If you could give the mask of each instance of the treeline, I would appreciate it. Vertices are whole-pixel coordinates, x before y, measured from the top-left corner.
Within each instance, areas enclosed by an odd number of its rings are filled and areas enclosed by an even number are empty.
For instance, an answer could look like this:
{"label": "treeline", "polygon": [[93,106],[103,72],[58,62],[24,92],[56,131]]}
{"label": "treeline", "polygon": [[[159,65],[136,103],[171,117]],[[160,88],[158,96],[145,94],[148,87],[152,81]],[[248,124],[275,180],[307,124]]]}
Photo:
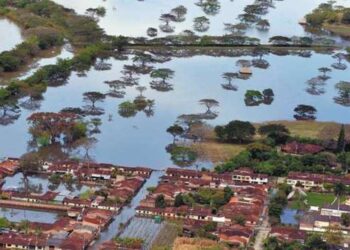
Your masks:
{"label": "treeline", "polygon": [[[260,126],[258,130],[249,122],[237,121],[233,121],[225,125],[216,127],[215,132],[219,141],[238,144],[246,144],[246,149],[228,161],[215,167],[215,170],[220,173],[228,172],[241,167],[247,167],[252,168],[255,172],[267,174],[273,176],[285,176],[291,171],[295,171],[319,173],[330,173],[339,174],[343,172],[347,172],[350,165],[350,144],[346,141],[344,127],[341,126],[338,141],[327,141],[296,137],[291,135],[289,130],[284,126],[280,124],[269,124]],[[297,156],[289,154],[284,154],[279,152],[279,146],[292,141],[322,145],[326,151],[316,154],[308,154]]]}
{"label": "treeline", "polygon": [[318,8],[317,8],[311,13],[306,16],[307,23],[312,26],[321,26],[325,24],[339,24],[350,25],[350,8],[346,8],[339,6],[334,6],[334,4],[330,2],[328,3],[324,3],[320,4]]}

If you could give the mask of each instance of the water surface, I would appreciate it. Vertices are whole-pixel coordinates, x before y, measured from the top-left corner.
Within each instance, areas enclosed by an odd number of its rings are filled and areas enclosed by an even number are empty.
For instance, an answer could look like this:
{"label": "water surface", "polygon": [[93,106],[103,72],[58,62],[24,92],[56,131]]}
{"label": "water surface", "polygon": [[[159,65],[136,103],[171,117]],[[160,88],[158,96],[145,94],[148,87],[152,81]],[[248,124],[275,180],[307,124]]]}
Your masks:
{"label": "water surface", "polygon": [[[205,15],[202,9],[196,5],[197,0],[170,0],[172,1],[160,0],[135,1],[125,0],[108,0],[104,1],[96,0],[90,0],[88,6],[85,0],[53,0],[56,2],[74,10],[80,14],[84,14],[87,8],[102,6],[106,8],[107,12],[105,17],[101,18],[99,24],[109,35],[121,35],[135,37],[142,36],[146,36],[147,28],[152,27],[158,28],[160,24],[159,18],[161,14],[168,13],[172,9],[180,5],[185,6],[188,10],[185,21],[180,23],[171,23],[175,28],[175,35],[187,29],[193,30],[193,18]],[[262,17],[269,20],[271,26],[269,32],[260,32],[253,28],[247,31],[246,35],[260,38],[262,42],[266,43],[268,38],[276,35],[291,36],[303,36],[306,34],[303,27],[299,24],[299,20],[314,9],[321,3],[328,2],[324,0],[286,0],[282,1],[274,1],[276,8],[271,8],[268,14]],[[242,14],[245,6],[249,4],[253,4],[254,0],[220,0],[221,8],[219,14],[212,16],[207,16],[210,20],[210,27],[208,31],[201,34],[210,35],[222,35],[226,33],[224,30],[224,23],[238,23],[238,15]],[[336,4],[350,7],[349,0],[338,0]],[[164,36],[167,34],[160,31],[159,36]]]}
{"label": "water surface", "polygon": [[22,42],[23,40],[20,29],[17,25],[10,21],[6,19],[0,18],[0,32],[2,35],[0,41],[0,52],[1,52],[13,49],[16,45]]}

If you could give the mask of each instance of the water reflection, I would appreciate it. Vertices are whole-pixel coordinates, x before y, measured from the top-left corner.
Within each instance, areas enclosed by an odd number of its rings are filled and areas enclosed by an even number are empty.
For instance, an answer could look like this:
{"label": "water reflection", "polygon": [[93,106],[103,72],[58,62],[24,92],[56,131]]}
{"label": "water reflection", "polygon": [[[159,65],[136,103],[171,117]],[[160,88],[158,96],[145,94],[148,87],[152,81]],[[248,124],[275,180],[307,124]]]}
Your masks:
{"label": "water reflection", "polygon": [[20,28],[9,20],[0,18],[0,30],[1,34],[7,34],[1,37],[0,48],[0,52],[1,52],[13,49],[16,45],[22,42],[23,40],[21,33]]}
{"label": "water reflection", "polygon": [[[152,62],[145,64],[156,69],[171,69],[174,78],[168,81],[175,86],[170,92],[160,92],[150,87],[152,80],[150,74],[140,74],[132,73],[132,77],[138,77],[137,86],[128,86],[123,84],[125,65],[133,65],[133,54],[126,60],[111,59],[104,61],[113,67],[108,71],[100,71],[93,68],[86,72],[86,78],[75,73],[71,75],[66,85],[56,88],[49,88],[43,96],[39,110],[43,112],[56,112],[65,109],[76,112],[84,112],[83,94],[87,92],[98,92],[104,94],[111,93],[110,85],[105,83],[114,83],[124,88],[116,91],[125,91],[124,98],[114,98],[109,95],[95,107],[103,109],[105,113],[98,117],[87,117],[90,122],[92,118],[100,118],[96,123],[100,132],[93,135],[98,141],[90,153],[96,161],[118,163],[132,166],[137,165],[162,169],[173,164],[171,157],[165,150],[166,146],[172,142],[172,136],[165,131],[180,118],[189,122],[205,118],[209,125],[224,124],[235,119],[257,122],[271,120],[283,120],[294,119],[294,109],[300,104],[310,105],[317,109],[317,119],[323,121],[332,121],[348,123],[348,107],[338,104],[340,100],[334,97],[342,97],[343,104],[348,100],[346,88],[336,89],[336,84],[348,78],[346,71],[336,70],[326,73],[330,78],[323,87],[325,94],[314,96],[305,91],[305,82],[313,78],[320,67],[329,67],[335,61],[328,53],[322,54],[311,53],[309,57],[301,57],[304,51],[296,52],[297,56],[279,52],[262,56],[271,65],[266,69],[250,67],[252,74],[245,81],[241,77],[233,79],[232,85],[237,86],[237,91],[228,91],[222,88],[223,80],[223,72],[239,72],[242,65],[258,58],[247,53],[232,49],[224,53],[233,56],[225,56],[221,50],[210,52],[216,56],[201,55],[189,56],[182,50],[177,50],[174,57],[169,58],[169,51],[152,56]],[[27,151],[27,142],[31,140],[26,119],[33,111],[22,108],[21,115],[14,123],[0,127],[0,148],[3,156],[18,156]],[[264,89],[266,96],[264,100],[267,105],[251,106],[247,107],[244,100],[247,90],[257,90],[263,94]],[[209,116],[197,102],[203,99],[214,99],[221,105],[212,110],[215,116]],[[166,58],[165,62],[160,63],[158,58]],[[71,149],[64,149],[67,154]],[[136,67],[142,64],[137,61]],[[95,125],[91,123],[91,131]],[[344,59],[343,64],[349,65]],[[20,103],[28,100],[23,98]],[[194,50],[194,54],[201,52]],[[121,113],[129,119],[124,118]]]}
{"label": "water reflection", "polygon": [[[326,2],[322,0],[307,1],[303,0],[295,0],[273,1],[274,8],[265,5],[262,13],[259,9],[254,9],[254,1],[238,0],[233,1],[229,0],[199,0],[179,0],[165,1],[161,0],[143,1],[111,0],[102,1],[98,0],[90,0],[87,7],[85,0],[78,0],[74,1],[66,0],[54,0],[54,1],[67,7],[75,9],[79,14],[85,14],[87,8],[101,6],[105,7],[107,11],[105,17],[100,18],[99,22],[101,26],[108,34],[115,35],[122,35],[135,37],[146,36],[149,32],[163,36],[167,35],[167,32],[155,31],[160,24],[159,17],[163,14],[174,14],[173,9],[180,5],[186,8],[185,20],[181,22],[172,22],[168,25],[175,29],[174,33],[179,33],[193,29],[193,20],[197,17],[206,16],[210,21],[210,26],[204,34],[209,35],[221,35],[225,33],[224,24],[236,24],[238,16],[246,11],[246,13],[254,13],[258,10],[258,14],[264,14],[263,19],[269,21],[269,30],[266,29],[267,25],[266,22],[258,24],[265,29],[257,29],[254,27],[240,30],[246,31],[246,35],[260,38],[263,42],[267,42],[268,38],[276,35],[289,36],[304,36],[306,33],[301,25],[299,25],[299,20],[309,13],[321,3]],[[349,6],[348,0],[338,0],[337,5]],[[139,21],[142,15],[142,25]],[[268,11],[266,14],[266,7],[268,7]]]}

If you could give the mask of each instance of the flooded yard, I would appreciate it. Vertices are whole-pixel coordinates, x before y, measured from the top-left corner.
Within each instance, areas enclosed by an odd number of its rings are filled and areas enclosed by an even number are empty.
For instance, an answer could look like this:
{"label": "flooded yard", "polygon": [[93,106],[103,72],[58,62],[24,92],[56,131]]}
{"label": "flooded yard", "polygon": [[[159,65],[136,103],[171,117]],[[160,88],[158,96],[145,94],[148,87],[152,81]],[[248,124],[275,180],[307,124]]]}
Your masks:
{"label": "flooded yard", "polygon": [[[28,177],[29,186],[32,190],[30,191],[37,193],[43,194],[47,192],[47,191],[51,191],[58,192],[63,195],[77,196],[85,191],[89,190],[89,186],[75,184],[68,186],[63,184],[55,185],[49,182],[48,177],[32,176]],[[1,189],[8,190],[20,190],[25,188],[24,178],[22,173],[18,173],[13,176],[8,176],[4,179],[4,183]]]}
{"label": "flooded yard", "polygon": [[58,214],[49,212],[39,211],[28,210],[11,208],[6,208],[2,207],[1,209],[0,207],[0,217],[4,217],[8,219],[11,222],[19,222],[29,220],[27,221],[33,222],[48,223],[52,223],[56,221],[58,217]]}

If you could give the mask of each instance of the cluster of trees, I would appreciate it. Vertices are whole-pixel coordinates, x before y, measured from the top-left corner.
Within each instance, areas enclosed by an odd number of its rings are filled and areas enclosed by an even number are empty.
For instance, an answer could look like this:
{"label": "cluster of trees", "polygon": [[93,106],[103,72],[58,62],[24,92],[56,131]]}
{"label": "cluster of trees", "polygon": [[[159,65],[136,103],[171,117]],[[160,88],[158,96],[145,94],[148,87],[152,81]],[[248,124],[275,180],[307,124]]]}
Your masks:
{"label": "cluster of trees", "polygon": [[269,215],[270,223],[274,224],[275,223],[279,223],[280,221],[280,216],[281,216],[283,212],[283,208],[287,205],[288,201],[287,198],[288,194],[292,191],[292,187],[286,184],[281,184],[278,186],[278,190],[271,199],[269,205]]}
{"label": "cluster of trees", "polygon": [[125,101],[119,104],[118,111],[119,115],[125,118],[135,117],[137,113],[141,111],[145,113],[147,117],[153,116],[154,114],[154,109],[155,101],[153,100],[138,96],[132,101]]}
{"label": "cluster of trees", "polygon": [[[169,13],[165,13],[160,16],[159,20],[164,23],[159,26],[160,30],[166,33],[170,33],[174,32],[175,28],[169,24],[172,22],[181,22],[185,21],[185,17],[187,13],[187,9],[184,5],[179,5],[171,10]],[[151,27],[147,29],[147,34],[151,37],[157,36],[158,32],[156,28]]]}
{"label": "cluster of trees", "polygon": [[247,90],[245,94],[245,99],[244,99],[246,106],[257,106],[261,104],[264,104],[269,105],[273,102],[274,98],[274,94],[273,90],[269,88],[270,89],[266,89],[261,92],[257,90]]}
{"label": "cluster of trees", "polygon": [[309,25],[314,26],[321,26],[325,24],[340,24],[349,25],[350,23],[350,8],[345,8],[341,6],[334,6],[334,2],[330,1],[329,2],[320,4],[314,11],[306,16],[306,19]]}
{"label": "cluster of trees", "polygon": [[175,198],[174,205],[175,207],[179,207],[183,205],[187,205],[191,207],[193,207],[195,204],[206,205],[212,208],[214,213],[218,208],[228,203],[231,198],[234,194],[231,188],[230,187],[226,187],[222,190],[213,189],[207,188],[201,188],[195,192],[191,193],[182,194],[182,193],[178,194]]}
{"label": "cluster of trees", "polygon": [[44,146],[55,143],[70,143],[75,141],[86,136],[87,132],[87,128],[86,124],[82,121],[78,115],[71,113],[66,113],[40,112],[38,113],[34,113],[27,119],[30,125],[29,131],[36,142],[40,146]]}
{"label": "cluster of trees", "polygon": [[[343,126],[341,127],[338,138],[337,147],[332,150],[313,155],[308,154],[300,156],[287,155],[279,153],[275,146],[283,144],[289,141],[295,141],[319,144],[323,143],[322,141],[310,140],[291,136],[289,130],[284,126],[280,124],[267,124],[259,127],[258,131],[261,139],[247,145],[246,149],[230,160],[223,164],[216,166],[215,170],[218,172],[227,172],[243,166],[252,168],[255,172],[267,174],[273,176],[283,176],[287,174],[291,171],[322,173],[328,172],[338,174],[342,171],[346,173],[350,165],[350,155],[345,136],[345,130]],[[235,140],[227,141],[236,143],[241,141],[236,139],[244,134],[250,137],[244,137],[242,142],[251,142],[255,133],[255,129],[253,125],[246,122],[241,122],[233,121],[227,128],[229,131],[227,133],[234,136]],[[222,128],[217,129],[220,135]],[[336,167],[341,165],[341,169]]]}
{"label": "cluster of trees", "polygon": [[264,245],[264,249],[267,250],[292,250],[296,249],[303,250],[327,250],[331,249],[323,239],[320,234],[312,234],[307,237],[307,238],[304,244],[303,244],[298,241],[287,242],[285,241],[281,241],[274,237],[270,237],[265,240]]}
{"label": "cluster of trees", "polygon": [[255,135],[256,131],[255,127],[249,122],[239,121],[240,120],[230,121],[227,125],[221,126],[216,126],[215,128],[215,132],[217,137],[220,141],[234,143],[244,143],[252,141],[254,135]]}

